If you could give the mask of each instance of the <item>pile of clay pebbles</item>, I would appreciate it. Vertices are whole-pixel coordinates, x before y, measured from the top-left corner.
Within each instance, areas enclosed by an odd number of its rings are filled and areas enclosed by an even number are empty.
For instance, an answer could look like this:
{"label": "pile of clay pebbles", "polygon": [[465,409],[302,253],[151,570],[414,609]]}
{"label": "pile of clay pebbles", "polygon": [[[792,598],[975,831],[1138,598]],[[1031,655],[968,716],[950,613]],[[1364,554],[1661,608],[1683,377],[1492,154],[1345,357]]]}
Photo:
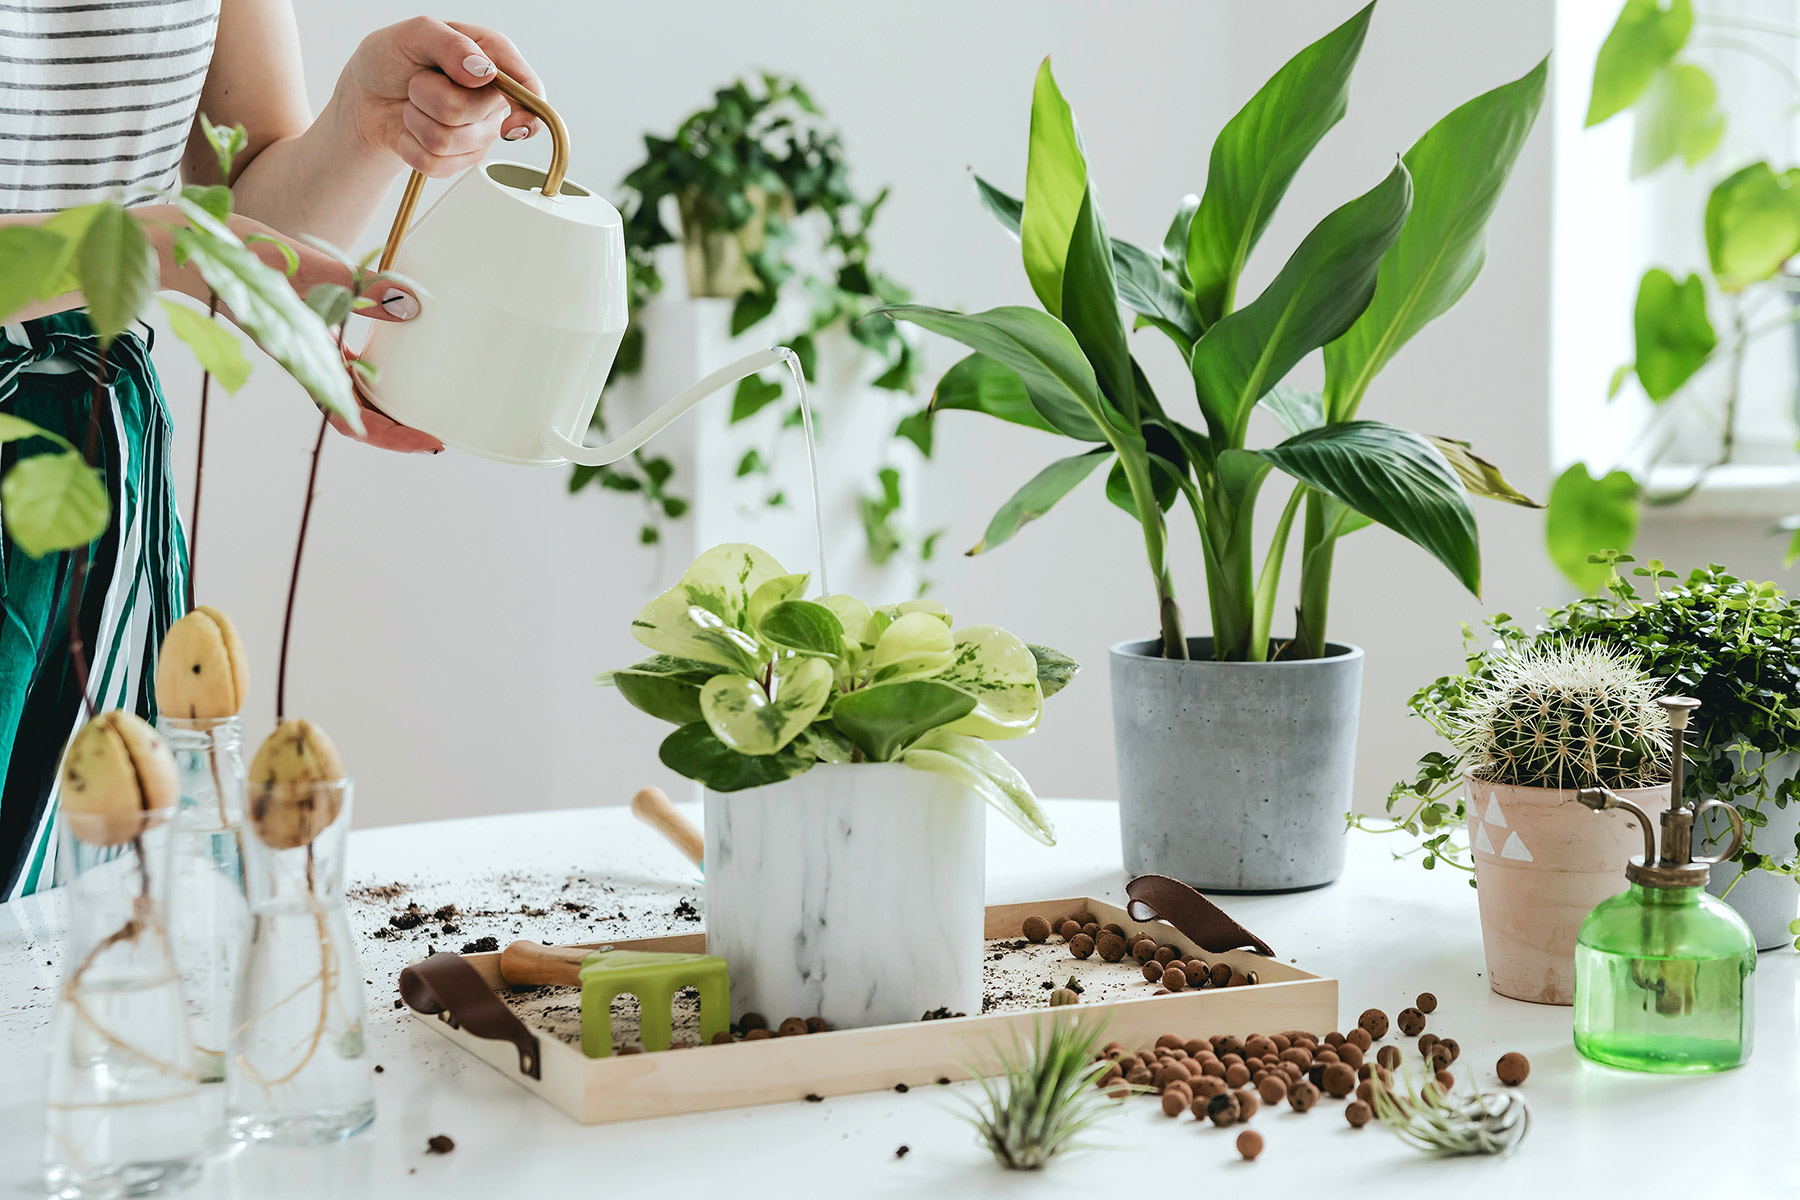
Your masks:
{"label": "pile of clay pebbles", "polygon": [[[1091,912],[1079,911],[1052,922],[1039,915],[1028,916],[1022,923],[1022,935],[1032,943],[1046,943],[1054,934],[1062,937],[1073,957],[1085,960],[1097,954],[1104,962],[1117,963],[1129,958],[1141,967],[1145,980],[1158,985],[1157,995],[1209,987],[1248,986],[1259,982],[1255,972],[1240,972],[1223,962],[1211,963],[1140,933],[1133,936],[1117,923],[1100,924]],[[1072,991],[1067,995],[1052,995],[1053,1006],[1076,1003],[1078,998]]]}

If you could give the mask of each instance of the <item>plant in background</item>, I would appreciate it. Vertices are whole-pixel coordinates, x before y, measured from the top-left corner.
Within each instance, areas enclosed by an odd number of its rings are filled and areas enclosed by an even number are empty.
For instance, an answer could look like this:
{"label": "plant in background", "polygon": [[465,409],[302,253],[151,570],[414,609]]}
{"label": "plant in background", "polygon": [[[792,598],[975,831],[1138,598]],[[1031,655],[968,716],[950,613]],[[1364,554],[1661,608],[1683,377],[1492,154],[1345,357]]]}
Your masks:
{"label": "plant in background", "polygon": [[1022,1043],[1015,1030],[1011,1051],[994,1046],[992,1063],[975,1066],[971,1071],[982,1089],[981,1099],[963,1098],[972,1111],[965,1116],[1000,1166],[1012,1170],[1040,1170],[1064,1152],[1086,1148],[1079,1138],[1120,1101],[1093,1084],[1113,1064],[1095,1052],[1103,1028],[1078,1019],[1053,1017],[1035,1027],[1030,1043]]}
{"label": "plant in background", "polygon": [[[784,286],[803,290],[811,301],[804,329],[786,340],[799,356],[807,378],[815,377],[817,337],[840,325],[881,364],[871,386],[899,393],[914,391],[917,362],[913,349],[890,320],[861,320],[873,307],[906,302],[907,290],[872,265],[869,231],[888,194],[887,189],[864,201],[852,190],[841,139],[799,81],[764,73],[759,91],[741,79],[715,93],[713,106],[690,115],[671,137],[645,135],[646,158],[623,179],[630,324],[614,364],[614,374],[635,374],[642,366],[644,333],[636,315],[663,286],[652,255],[658,247],[679,242],[685,250],[689,295],[733,300],[730,330],[736,336],[770,318]],[[668,489],[675,467],[666,457],[639,451],[628,466],[574,467],[569,486],[572,493],[590,484],[641,496],[648,507],[641,541],[658,542],[660,521],[684,516],[689,502]],[[880,496],[863,504],[869,556],[879,565],[908,540],[896,525],[898,474],[887,468],[879,478]],[[751,377],[738,384],[729,418],[735,425],[787,396],[780,380]],[[901,420],[894,435],[911,439],[928,458],[933,446],[922,413]],[[748,450],[738,465],[738,477],[768,474],[775,455],[770,447]],[[797,236],[797,222],[811,213],[823,221],[823,237],[815,248]],[[665,201],[679,213],[679,232],[671,232],[662,219]],[[784,431],[801,423],[797,405],[781,424]],[[764,498],[772,506],[787,503],[778,490]],[[928,543],[919,543],[920,557],[929,557]]]}
{"label": "plant in background", "polygon": [[[1001,508],[972,554],[997,548],[1103,465],[1109,468],[1106,495],[1139,523],[1151,572],[1165,657],[1187,658],[1189,645],[1172,583],[1165,512],[1184,500],[1197,526],[1205,562],[1215,658],[1226,660],[1324,657],[1331,567],[1339,539],[1373,523],[1385,524],[1438,558],[1471,592],[1480,593],[1480,555],[1469,493],[1531,505],[1463,442],[1427,437],[1359,415],[1375,376],[1409,339],[1452,306],[1475,280],[1485,256],[1485,226],[1542,101],[1547,65],[1461,106],[1427,132],[1377,186],[1328,215],[1302,241],[1260,296],[1238,295],[1245,262],[1306,157],[1346,111],[1349,81],[1372,14],[1372,5],[1294,57],[1226,124],[1213,146],[1204,195],[1185,199],[1157,252],[1108,236],[1072,114],[1045,61],[1035,84],[1024,200],[975,180],[985,206],[1021,241],[1025,271],[1044,309],[1009,306],[971,315],[912,305],[883,311],[959,341],[976,351],[949,370],[937,388],[933,409],[969,409],[1086,443],[1085,450],[1046,467]],[[1119,306],[1168,337],[1193,375],[1196,402],[1192,414],[1164,408],[1133,357]],[[1300,597],[1295,638],[1282,645],[1271,641],[1277,590],[1295,522],[1300,524]],[[1274,469],[1294,481],[1259,566],[1252,522],[1258,496]],[[1323,393],[1280,386],[1300,360],[1324,348]],[[1290,436],[1272,448],[1249,448],[1250,419],[1259,407],[1273,415]]]}
{"label": "plant in background", "polygon": [[[1661,688],[1701,700],[1687,732],[1691,764],[1684,781],[1684,797],[1692,803],[1714,797],[1735,804],[1744,821],[1747,838],[1735,861],[1746,867],[1793,875],[1798,868],[1787,847],[1757,846],[1755,832],[1768,824],[1768,812],[1800,801],[1800,780],[1769,781],[1768,768],[1786,755],[1800,753],[1800,604],[1772,584],[1740,580],[1716,566],[1693,570],[1684,580],[1655,559],[1631,568],[1632,577],[1648,582],[1648,596],[1618,572],[1631,557],[1612,552],[1599,556],[1611,575],[1605,594],[1549,611],[1538,629],[1527,631],[1504,613],[1487,622],[1493,639],[1482,646],[1468,629],[1465,671],[1433,681],[1410,698],[1409,708],[1449,741],[1466,722],[1473,700],[1492,688],[1497,663],[1530,647],[1585,645],[1632,657]],[[1404,831],[1422,839],[1423,865],[1465,866],[1462,846],[1452,835],[1467,824],[1458,758],[1435,750],[1420,758],[1415,779],[1395,784],[1387,800],[1385,819],[1349,815],[1349,824],[1374,832]]]}
{"label": "plant in background", "polygon": [[769,553],[749,545],[727,544],[702,553],[676,586],[650,602],[632,622],[632,634],[657,655],[599,678],[644,712],[679,726],[661,743],[660,760],[679,773],[721,793],[775,783],[825,763],[901,763],[945,776],[977,793],[1039,841],[1053,842],[1053,832],[1027,782],[988,742],[1023,737],[1037,727],[1045,698],[1062,688],[1078,667],[1056,651],[1027,644],[993,625],[953,629],[951,615],[936,601],[918,600],[873,609],[847,594],[804,600],[809,575],[788,573]]}
{"label": "plant in background", "polygon": [[[1633,376],[1657,412],[1643,433],[1662,437],[1649,465],[1688,436],[1671,431],[1670,417],[1680,408],[1717,434],[1712,459],[1683,488],[1651,492],[1640,469],[1616,468],[1596,478],[1584,462],[1570,466],[1552,488],[1545,532],[1551,557],[1569,579],[1592,594],[1608,584],[1609,568],[1589,555],[1609,547],[1630,549],[1643,507],[1677,504],[1695,493],[1710,471],[1734,460],[1744,358],[1750,346],[1770,334],[1792,335],[1790,262],[1800,249],[1800,168],[1778,170],[1765,160],[1742,166],[1718,180],[1699,215],[1707,257],[1705,275],[1652,267],[1641,278],[1632,315],[1634,359],[1615,371],[1607,397],[1612,400]],[[1690,48],[1716,48],[1743,55],[1751,70],[1773,67],[1800,100],[1800,75],[1753,38],[1800,38],[1800,27],[1696,10],[1690,0],[1627,0],[1597,55],[1586,123],[1590,128],[1629,111],[1635,120],[1631,175],[1643,179],[1679,157],[1689,170],[1711,160],[1721,146],[1727,118],[1717,105],[1717,89],[1707,69],[1681,56]],[[1794,532],[1787,563],[1800,559],[1800,517],[1777,527]],[[1722,392],[1698,385],[1723,368]],[[1715,311],[1726,327],[1723,335],[1715,324]]]}

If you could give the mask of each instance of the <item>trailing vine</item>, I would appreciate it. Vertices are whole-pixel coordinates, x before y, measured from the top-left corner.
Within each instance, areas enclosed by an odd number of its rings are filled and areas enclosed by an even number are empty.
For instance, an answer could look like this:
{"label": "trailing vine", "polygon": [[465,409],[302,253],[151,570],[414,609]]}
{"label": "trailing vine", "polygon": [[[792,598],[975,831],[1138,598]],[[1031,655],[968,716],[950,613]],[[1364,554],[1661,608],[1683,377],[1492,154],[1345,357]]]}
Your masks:
{"label": "trailing vine", "polygon": [[[756,85],[741,79],[715,92],[713,105],[687,117],[672,136],[645,135],[645,158],[622,181],[630,324],[613,365],[612,378],[638,374],[644,362],[644,330],[637,316],[664,285],[654,257],[658,247],[680,244],[687,259],[688,295],[731,299],[730,333],[735,337],[770,320],[784,291],[802,291],[809,301],[802,329],[782,339],[794,349],[808,378],[816,378],[817,342],[825,332],[841,328],[880,362],[871,386],[907,396],[917,389],[918,353],[890,319],[867,316],[875,307],[906,302],[909,292],[872,264],[870,229],[889,193],[885,188],[866,201],[852,189],[842,141],[805,88],[796,80],[764,73]],[[571,494],[590,486],[637,496],[643,505],[640,543],[659,544],[665,522],[685,516],[691,504],[675,483],[676,465],[665,456],[641,450],[625,462],[603,467],[574,466],[568,483]],[[879,566],[906,549],[928,560],[937,535],[916,538],[900,525],[900,473],[888,462],[880,464],[861,505],[868,557]],[[737,478],[772,477],[779,440],[801,421],[797,398],[779,372],[744,379],[735,391],[729,420],[736,425],[780,403],[788,406],[772,444],[747,449],[736,466]],[[928,414],[919,410],[898,421],[892,438],[910,440],[929,458],[932,445]],[[783,508],[790,499],[771,482],[762,498],[766,507]],[[680,216],[676,231],[664,222],[666,205]],[[594,427],[605,432],[604,406],[595,413]],[[803,237],[809,226],[821,235]]]}

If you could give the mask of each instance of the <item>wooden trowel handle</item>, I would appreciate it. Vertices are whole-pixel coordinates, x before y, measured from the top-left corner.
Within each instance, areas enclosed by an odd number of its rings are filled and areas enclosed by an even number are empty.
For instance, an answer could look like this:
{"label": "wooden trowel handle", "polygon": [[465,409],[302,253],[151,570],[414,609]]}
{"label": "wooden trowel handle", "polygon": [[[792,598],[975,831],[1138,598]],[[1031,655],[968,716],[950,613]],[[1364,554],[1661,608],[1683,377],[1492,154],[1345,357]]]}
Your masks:
{"label": "wooden trowel handle", "polygon": [[500,972],[504,981],[511,986],[546,985],[577,986],[580,982],[579,973],[582,961],[593,949],[573,946],[549,946],[521,939],[507,946],[500,956]]}
{"label": "wooden trowel handle", "polygon": [[631,804],[632,812],[637,818],[660,832],[677,850],[698,867],[703,867],[704,840],[700,831],[674,808],[667,796],[661,789],[651,787],[640,790],[633,798]]}

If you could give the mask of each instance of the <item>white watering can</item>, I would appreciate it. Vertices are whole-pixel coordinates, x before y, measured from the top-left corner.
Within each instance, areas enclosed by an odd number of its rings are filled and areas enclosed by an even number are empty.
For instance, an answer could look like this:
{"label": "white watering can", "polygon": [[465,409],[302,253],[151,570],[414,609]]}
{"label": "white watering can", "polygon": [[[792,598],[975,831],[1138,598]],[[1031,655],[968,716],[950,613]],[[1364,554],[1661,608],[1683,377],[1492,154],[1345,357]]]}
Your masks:
{"label": "white watering can", "polygon": [[540,98],[500,71],[492,86],[544,121],[554,145],[549,170],[494,160],[465,171],[413,227],[408,228],[425,178],[415,171],[408,182],[380,263],[418,281],[429,294],[418,316],[407,322],[376,322],[361,357],[377,369],[376,381],[361,386],[384,413],[455,448],[495,460],[526,465],[607,465],[631,453],[705,397],[758,371],[784,362],[799,377],[794,353],[783,347],[757,352],[708,375],[609,444],[588,447],[583,441],[627,324],[626,260],[621,216],[611,202],[565,179],[569,141],[562,119]]}

